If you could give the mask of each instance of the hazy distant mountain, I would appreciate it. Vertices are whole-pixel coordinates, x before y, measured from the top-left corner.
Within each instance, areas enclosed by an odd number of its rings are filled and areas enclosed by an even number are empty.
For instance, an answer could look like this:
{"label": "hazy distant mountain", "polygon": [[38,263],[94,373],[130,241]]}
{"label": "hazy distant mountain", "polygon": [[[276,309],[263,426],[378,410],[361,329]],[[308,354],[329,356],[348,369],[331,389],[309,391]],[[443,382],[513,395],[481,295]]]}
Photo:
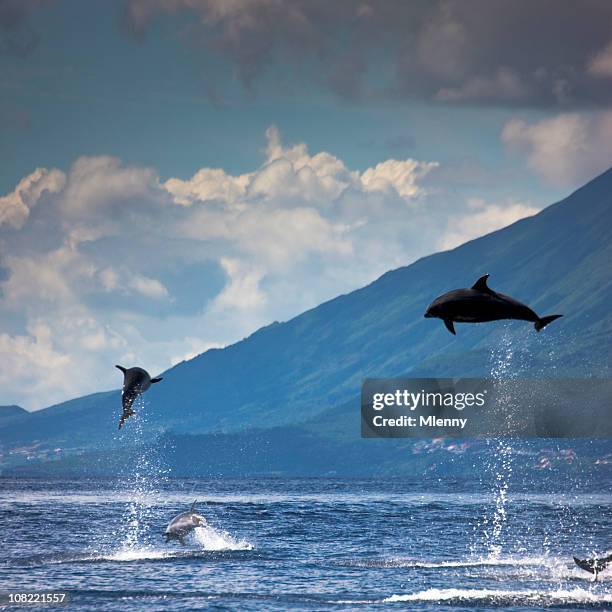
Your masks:
{"label": "hazy distant mountain", "polygon": [[21,407],[16,405],[5,405],[0,407],[0,426],[6,424],[15,422],[18,418],[27,418],[30,413]]}
{"label": "hazy distant mountain", "polygon": [[[366,287],[331,300],[287,322],[268,325],[246,339],[224,349],[213,349],[164,373],[164,381],[146,393],[147,435],[149,439],[168,431],[174,434],[240,433],[251,428],[298,427],[303,433],[317,414],[324,414],[328,424],[311,435],[326,437],[330,442],[359,437],[359,392],[362,378],[406,375],[457,376],[485,375],[500,368],[533,376],[604,376],[610,374],[610,335],[612,327],[612,169],[565,199],[534,216],[451,250],[426,257],[409,266],[391,271]],[[75,399],[0,425],[5,465],[21,461],[28,452],[31,460],[57,457],[59,447],[64,455],[81,450],[96,451],[130,442],[130,421],[119,436],[120,393],[115,391]],[[440,320],[422,318],[425,308],[435,296],[451,288],[469,286],[484,273],[490,273],[489,286],[530,304],[540,315],[565,314],[538,335],[528,322],[495,323],[486,325],[457,325],[457,337],[449,334]],[[27,448],[20,455],[5,454],[15,446]],[[249,465],[247,452],[235,460]]]}

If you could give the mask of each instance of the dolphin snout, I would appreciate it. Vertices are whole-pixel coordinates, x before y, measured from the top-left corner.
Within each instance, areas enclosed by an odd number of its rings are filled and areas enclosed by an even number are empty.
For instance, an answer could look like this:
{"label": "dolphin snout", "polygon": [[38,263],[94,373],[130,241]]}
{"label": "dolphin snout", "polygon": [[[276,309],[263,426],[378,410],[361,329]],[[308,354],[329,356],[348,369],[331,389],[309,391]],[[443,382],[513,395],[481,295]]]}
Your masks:
{"label": "dolphin snout", "polygon": [[435,318],[436,315],[435,315],[433,311],[434,309],[430,306],[426,311],[424,315],[425,318]]}
{"label": "dolphin snout", "polygon": [[426,318],[436,318],[440,316],[440,307],[434,302],[427,307],[427,308],[424,314],[425,319]]}

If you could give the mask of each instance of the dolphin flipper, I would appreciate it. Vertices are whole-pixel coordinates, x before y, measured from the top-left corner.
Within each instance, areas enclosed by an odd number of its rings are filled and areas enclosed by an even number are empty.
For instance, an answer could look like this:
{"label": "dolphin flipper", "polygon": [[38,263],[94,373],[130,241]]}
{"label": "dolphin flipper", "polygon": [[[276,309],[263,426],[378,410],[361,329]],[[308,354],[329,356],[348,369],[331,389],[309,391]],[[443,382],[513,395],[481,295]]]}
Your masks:
{"label": "dolphin flipper", "polygon": [[160,382],[160,381],[164,379],[161,377],[155,377],[157,378],[153,378],[150,380],[151,384]]}
{"label": "dolphin flipper", "polygon": [[444,323],[449,332],[453,334],[454,335],[456,335],[456,332],[454,328],[454,324],[452,320],[448,319],[443,319]]}

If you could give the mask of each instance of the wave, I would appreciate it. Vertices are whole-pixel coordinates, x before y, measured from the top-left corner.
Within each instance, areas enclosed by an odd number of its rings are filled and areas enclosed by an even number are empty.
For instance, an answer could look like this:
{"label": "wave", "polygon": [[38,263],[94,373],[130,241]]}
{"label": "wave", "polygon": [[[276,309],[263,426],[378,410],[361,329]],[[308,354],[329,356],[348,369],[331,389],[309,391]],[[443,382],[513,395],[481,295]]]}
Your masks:
{"label": "wave", "polygon": [[[506,579],[537,579],[541,581],[555,581],[564,580],[588,582],[592,582],[593,576],[575,566],[571,560],[547,556],[534,556],[532,557],[497,557],[473,558],[462,560],[453,560],[435,561],[408,559],[399,557],[383,559],[360,559],[338,562],[340,566],[363,568],[384,568],[449,570],[474,569],[483,568],[483,572],[487,567],[502,573]],[[599,582],[606,583],[612,581],[612,571],[609,569],[599,574]]]}
{"label": "wave", "polygon": [[410,594],[396,594],[382,600],[383,603],[410,602],[440,602],[463,605],[467,604],[480,605],[492,604],[498,606],[536,605],[542,607],[562,605],[591,605],[612,604],[612,593],[600,593],[590,590],[579,588],[569,590],[561,589],[550,591],[543,591],[527,590],[523,591],[484,589],[469,589],[453,588],[445,589],[434,588]]}
{"label": "wave", "polygon": [[245,548],[208,550],[193,548],[181,550],[175,549],[168,550],[144,547],[131,549],[128,548],[114,551],[103,552],[77,553],[79,552],[28,556],[11,560],[8,564],[19,567],[33,567],[62,564],[117,562],[158,561],[178,559],[203,558],[251,550],[253,548]]}
{"label": "wave", "polygon": [[425,561],[401,558],[352,560],[341,564],[356,567],[378,567],[401,568],[463,568],[487,566],[549,566],[553,564],[559,563],[559,560],[545,557],[508,558],[498,557],[491,557],[487,558],[482,558],[463,560],[435,561]]}
{"label": "wave", "polygon": [[[194,551],[184,551],[184,552],[169,550],[171,551],[152,548],[128,549],[130,548],[107,553],[95,554],[81,560],[86,561],[107,561],[128,562],[146,560],[151,560],[168,559],[194,556]],[[77,557],[74,561],[80,561]]]}
{"label": "wave", "polygon": [[209,553],[226,553],[236,551],[252,551],[255,546],[246,540],[236,538],[224,531],[210,526],[195,528],[189,540],[191,546],[177,548],[169,546],[161,547],[145,545],[128,545],[117,550],[83,552],[75,551],[43,555],[36,555],[13,560],[13,564],[20,565],[33,566],[72,563],[121,562],[150,561],[202,557]]}

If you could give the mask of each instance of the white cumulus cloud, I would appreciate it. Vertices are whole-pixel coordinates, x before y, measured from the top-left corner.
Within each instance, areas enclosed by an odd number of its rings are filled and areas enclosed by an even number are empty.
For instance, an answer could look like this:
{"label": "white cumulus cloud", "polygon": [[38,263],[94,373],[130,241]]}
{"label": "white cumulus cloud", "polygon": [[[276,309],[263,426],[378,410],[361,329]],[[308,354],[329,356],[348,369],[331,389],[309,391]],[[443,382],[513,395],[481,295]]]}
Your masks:
{"label": "white cumulus cloud", "polygon": [[444,250],[451,249],[472,239],[507,226],[523,218],[531,216],[539,212],[538,208],[525,203],[509,201],[503,204],[493,203],[488,203],[481,199],[476,198],[469,200],[468,204],[470,211],[461,218],[452,220],[448,225],[447,232],[438,242],[438,247]]}
{"label": "white cumulus cloud", "polygon": [[607,169],[612,165],[612,111],[592,114],[566,113],[532,123],[519,119],[512,119],[505,124],[502,133],[502,140],[510,149],[524,155],[529,168],[545,181],[554,186],[567,187],[587,180]]}
{"label": "white cumulus cloud", "polygon": [[65,180],[64,173],[56,169],[37,168],[34,172],[22,179],[12,192],[0,198],[0,226],[6,223],[17,229],[21,228],[29,215],[31,208],[35,206],[43,193],[47,192],[51,194],[59,192],[63,188]]}

